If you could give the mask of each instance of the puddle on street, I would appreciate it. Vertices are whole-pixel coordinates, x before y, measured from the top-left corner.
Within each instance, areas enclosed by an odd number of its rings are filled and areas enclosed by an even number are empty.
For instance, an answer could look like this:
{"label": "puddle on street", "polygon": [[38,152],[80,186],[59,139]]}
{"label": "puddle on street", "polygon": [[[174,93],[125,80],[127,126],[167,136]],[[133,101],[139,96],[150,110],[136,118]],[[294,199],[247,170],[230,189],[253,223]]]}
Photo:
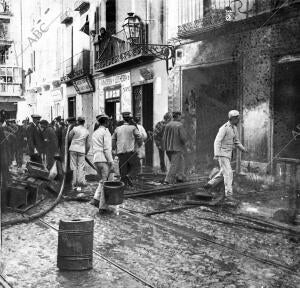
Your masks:
{"label": "puddle on street", "polygon": [[262,206],[260,206],[245,202],[244,202],[240,204],[237,210],[237,213],[241,213],[254,214],[258,216],[262,216],[264,217],[271,218],[276,210],[277,209],[273,209]]}

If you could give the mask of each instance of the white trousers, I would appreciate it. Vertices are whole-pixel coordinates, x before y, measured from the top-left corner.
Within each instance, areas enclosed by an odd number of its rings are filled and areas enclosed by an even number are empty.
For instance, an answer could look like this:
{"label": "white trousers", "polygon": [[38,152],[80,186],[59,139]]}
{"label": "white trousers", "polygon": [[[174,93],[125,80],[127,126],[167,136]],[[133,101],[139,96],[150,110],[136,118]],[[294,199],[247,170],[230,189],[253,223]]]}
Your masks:
{"label": "white trousers", "polygon": [[98,175],[100,176],[100,180],[97,188],[94,195],[94,199],[99,200],[99,209],[105,209],[109,206],[106,204],[105,197],[103,187],[103,183],[108,180],[109,172],[109,168],[107,163],[105,162],[94,162],[95,166],[97,169]]}
{"label": "white trousers", "polygon": [[80,185],[84,185],[86,184],[85,175],[85,155],[81,153],[71,151],[70,154],[70,167],[72,171],[73,169],[73,174],[72,185],[75,186]]}
{"label": "white trousers", "polygon": [[226,157],[218,157],[219,167],[220,165],[220,170],[208,183],[212,185],[214,182],[219,181],[219,178],[223,176],[225,188],[225,196],[232,196],[233,194],[232,184],[233,182],[233,172],[231,166],[230,159]]}

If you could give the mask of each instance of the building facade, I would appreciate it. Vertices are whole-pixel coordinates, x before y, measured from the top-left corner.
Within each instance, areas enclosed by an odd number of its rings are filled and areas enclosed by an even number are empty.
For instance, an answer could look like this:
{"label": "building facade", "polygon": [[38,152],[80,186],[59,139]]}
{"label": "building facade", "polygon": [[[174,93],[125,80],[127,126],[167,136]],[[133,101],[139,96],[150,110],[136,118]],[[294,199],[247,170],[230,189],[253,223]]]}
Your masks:
{"label": "building facade", "polygon": [[[143,125],[148,132],[150,137],[146,144],[146,165],[153,166],[159,166],[158,152],[155,147],[152,135],[154,125],[163,118],[168,106],[168,89],[167,80],[169,70],[172,66],[172,61],[165,59],[172,58],[169,49],[165,46],[166,38],[165,16],[167,7],[164,0],[150,1],[151,0],[139,1],[106,0],[88,1],[76,0],[51,1],[35,0],[23,6],[23,12],[26,23],[23,29],[23,36],[28,44],[24,55],[26,87],[26,114],[37,113],[49,121],[60,115],[64,118],[82,116],[86,117],[86,126],[92,134],[97,114],[106,113],[113,119],[112,132],[121,117],[121,113],[130,111],[136,116],[140,117]],[[137,42],[133,43],[126,37],[123,26],[125,20],[132,11],[139,20],[139,27],[140,37]]]}
{"label": "building facade", "polygon": [[[159,166],[158,156],[152,135],[154,125],[161,120],[167,111],[168,101],[168,88],[167,84],[168,70],[167,63],[164,59],[165,46],[160,46],[166,44],[166,28],[165,24],[166,2],[162,0],[152,1],[148,0],[138,1],[107,0],[94,3],[95,16],[93,25],[91,26],[93,43],[93,76],[95,87],[93,102],[94,111],[93,117],[104,112],[113,118],[115,125],[121,118],[121,113],[128,111],[141,118],[142,124],[150,136],[146,143],[146,154],[145,165],[150,166]],[[139,36],[134,43],[130,41],[123,25],[126,18],[130,15],[134,14],[139,26]]]}
{"label": "building facade", "polygon": [[61,10],[61,1],[34,0],[22,4],[23,26],[22,24],[23,52],[25,76],[25,94],[26,102],[21,104],[19,110],[24,113],[20,113],[19,118],[30,117],[31,114],[40,114],[42,118],[50,122],[58,115],[64,116],[63,92],[60,79],[60,71],[63,54],[61,41],[62,35],[62,28],[59,21]]}
{"label": "building facade", "polygon": [[226,121],[228,111],[234,109],[240,110],[242,117],[240,128],[241,139],[250,152],[246,155],[237,155],[237,169],[246,172],[273,172],[277,175],[290,179],[300,179],[299,161],[300,157],[300,141],[293,139],[292,132],[300,121],[299,75],[300,63],[300,40],[299,1],[247,0],[232,1],[196,0],[184,1],[178,0],[176,8],[171,8],[168,15],[176,13],[177,17],[169,18],[170,38],[175,38],[179,42],[176,52],[176,64],[169,79],[169,109],[181,109],[185,116],[185,125],[189,127],[191,152],[189,165],[190,169],[207,169],[213,158],[213,141],[219,127]]}
{"label": "building facade", "polygon": [[17,112],[17,102],[22,101],[23,89],[23,74],[22,67],[23,63],[21,50],[22,45],[21,30],[21,18],[20,1],[12,1],[2,0],[0,3],[0,110],[5,110],[8,118],[16,118]]}

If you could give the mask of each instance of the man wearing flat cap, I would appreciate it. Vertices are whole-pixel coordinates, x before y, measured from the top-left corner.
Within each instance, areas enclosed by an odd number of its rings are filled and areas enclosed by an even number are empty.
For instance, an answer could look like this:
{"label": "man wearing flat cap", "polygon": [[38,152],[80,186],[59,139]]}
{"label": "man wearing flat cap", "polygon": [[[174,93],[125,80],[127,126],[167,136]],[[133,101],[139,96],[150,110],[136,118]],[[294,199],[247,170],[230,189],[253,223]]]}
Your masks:
{"label": "man wearing flat cap", "polygon": [[100,127],[99,120],[101,118],[102,114],[98,115],[96,117],[96,124],[95,122],[94,127],[93,131],[95,131]]}
{"label": "man wearing flat cap", "polygon": [[214,142],[214,157],[219,163],[220,168],[220,172],[213,177],[205,186],[205,188],[210,188],[212,184],[219,178],[223,176],[224,180],[225,190],[225,196],[228,201],[234,202],[233,195],[232,185],[233,181],[233,174],[231,164],[230,162],[232,157],[233,149],[237,148],[243,152],[247,152],[245,148],[241,143],[238,136],[237,126],[239,122],[240,113],[236,110],[231,110],[228,114],[229,121],[224,124],[219,130]]}
{"label": "man wearing flat cap", "polygon": [[108,177],[112,169],[113,158],[112,155],[112,140],[111,135],[108,129],[109,119],[107,115],[103,114],[98,117],[99,126],[97,130],[93,133],[92,140],[92,147],[94,158],[93,160],[99,176],[100,177],[100,181],[91,204],[99,208],[100,213],[104,212],[108,207],[105,200],[103,186],[103,182],[108,180]]}
{"label": "man wearing flat cap", "polygon": [[27,129],[27,137],[29,154],[31,161],[37,162],[41,162],[42,160],[40,155],[44,153],[43,140],[42,134],[39,126],[39,122],[41,118],[41,116],[36,114],[32,114],[34,115],[31,115],[32,121],[29,125]]}
{"label": "man wearing flat cap", "polygon": [[62,120],[61,116],[57,116],[54,120],[55,120],[55,123],[53,128],[54,128],[56,136],[57,136],[58,144],[60,150],[61,150],[62,144],[62,138],[63,134],[62,136],[63,131]]}
{"label": "man wearing flat cap", "polygon": [[123,125],[119,126],[116,128],[112,137],[112,146],[114,151],[115,149],[119,159],[119,165],[121,180],[123,182],[128,186],[132,186],[132,179],[136,178],[139,171],[140,164],[139,159],[135,150],[136,147],[141,147],[143,142],[141,134],[138,129],[136,125],[134,125],[133,120],[132,114],[129,112],[122,113],[124,121]]}
{"label": "man wearing flat cap", "polygon": [[59,154],[58,140],[55,132],[53,127],[51,126],[47,120],[41,120],[40,123],[43,138],[45,150],[47,165],[47,169],[50,170],[54,164],[55,161],[54,156],[58,154]]}

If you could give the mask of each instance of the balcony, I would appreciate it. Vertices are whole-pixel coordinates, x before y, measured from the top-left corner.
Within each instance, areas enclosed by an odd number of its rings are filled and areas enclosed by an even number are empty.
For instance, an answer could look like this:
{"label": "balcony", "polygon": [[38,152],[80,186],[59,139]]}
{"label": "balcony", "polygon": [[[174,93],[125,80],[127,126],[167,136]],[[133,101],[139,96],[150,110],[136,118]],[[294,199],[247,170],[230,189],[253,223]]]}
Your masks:
{"label": "balcony", "polygon": [[95,72],[108,72],[114,70],[139,64],[139,63],[154,60],[154,52],[163,54],[166,48],[162,45],[146,44],[148,45],[133,45],[122,39],[112,36],[105,40],[99,41],[94,43],[95,47],[96,60],[94,66]]}
{"label": "balcony", "polygon": [[67,83],[78,78],[82,77],[82,76],[90,74],[90,51],[88,50],[83,50],[83,51],[64,61],[61,66],[61,82]]}
{"label": "balcony", "polygon": [[[300,0],[225,0],[206,0],[208,1],[203,1],[204,5],[199,5],[191,14],[191,8],[183,6],[187,9],[181,9],[179,17],[180,21],[182,24],[178,26],[178,37],[185,39],[189,38],[194,39],[201,40],[212,35],[217,36],[227,32],[234,33],[261,26],[268,20],[267,25],[272,24],[281,19],[282,15],[296,16],[300,9],[294,9],[300,7]],[[275,12],[280,8],[280,13]],[[275,14],[270,18],[271,14]]]}
{"label": "balcony", "polygon": [[81,0],[77,0],[79,1],[76,1],[74,5],[74,9],[75,11],[79,11],[81,14],[86,12],[89,9],[90,5],[89,1]]}
{"label": "balcony", "polygon": [[10,22],[10,18],[12,17],[12,14],[10,10],[10,6],[8,1],[1,1],[0,4],[0,20],[7,22]]}
{"label": "balcony", "polygon": [[61,15],[60,20],[61,24],[63,24],[68,25],[72,23],[73,21],[72,11],[69,9],[68,9]]}
{"label": "balcony", "polygon": [[0,103],[1,101],[1,97],[6,96],[22,96],[22,86],[21,84],[17,84],[1,83],[0,81]]}

